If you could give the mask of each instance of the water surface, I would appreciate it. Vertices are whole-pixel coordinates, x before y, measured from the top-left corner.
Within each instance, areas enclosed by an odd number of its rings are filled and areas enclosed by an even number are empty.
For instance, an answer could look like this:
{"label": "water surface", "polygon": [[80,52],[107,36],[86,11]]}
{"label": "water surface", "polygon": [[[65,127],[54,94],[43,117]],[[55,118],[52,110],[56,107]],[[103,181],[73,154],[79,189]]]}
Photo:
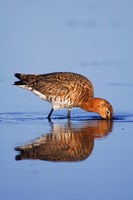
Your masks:
{"label": "water surface", "polygon": [[[98,199],[101,194],[105,198],[112,199],[130,197],[132,196],[132,167],[133,163],[132,154],[132,139],[133,117],[129,115],[127,116],[118,116],[114,121],[101,120],[93,116],[87,117],[82,116],[73,118],[68,122],[66,118],[59,119],[55,118],[49,123],[45,117],[42,121],[41,116],[28,113],[23,114],[17,113],[8,114],[8,119],[1,120],[1,147],[2,149],[0,158],[1,174],[1,196],[4,199],[8,199],[12,194],[16,198],[35,199],[39,194],[39,198],[55,199],[55,193],[57,198],[62,199],[78,199],[79,197],[82,199],[86,199],[90,196],[94,199]],[[18,152],[14,149],[21,150],[23,151]],[[8,195],[6,192],[8,186]],[[121,189],[125,187],[125,191]]]}

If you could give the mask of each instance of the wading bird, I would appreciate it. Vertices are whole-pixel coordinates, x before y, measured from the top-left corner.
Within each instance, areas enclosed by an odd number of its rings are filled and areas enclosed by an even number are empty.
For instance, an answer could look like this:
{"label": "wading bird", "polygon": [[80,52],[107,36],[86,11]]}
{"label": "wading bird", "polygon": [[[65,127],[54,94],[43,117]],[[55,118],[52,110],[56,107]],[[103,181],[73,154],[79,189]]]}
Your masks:
{"label": "wading bird", "polygon": [[68,118],[70,118],[70,114],[72,107],[78,107],[86,111],[91,112],[95,112],[99,114],[102,118],[107,119],[112,119],[113,115],[113,108],[111,104],[106,100],[101,98],[98,98],[94,97],[94,91],[93,86],[90,80],[84,76],[79,74],[68,72],[53,72],[55,73],[41,74],[37,75],[33,74],[25,74],[15,73],[15,78],[16,76],[19,80],[14,83],[14,85],[16,85],[22,88],[29,90],[44,100],[48,101],[52,104],[52,108],[48,115],[49,120],[54,110],[66,108],[68,108]]}

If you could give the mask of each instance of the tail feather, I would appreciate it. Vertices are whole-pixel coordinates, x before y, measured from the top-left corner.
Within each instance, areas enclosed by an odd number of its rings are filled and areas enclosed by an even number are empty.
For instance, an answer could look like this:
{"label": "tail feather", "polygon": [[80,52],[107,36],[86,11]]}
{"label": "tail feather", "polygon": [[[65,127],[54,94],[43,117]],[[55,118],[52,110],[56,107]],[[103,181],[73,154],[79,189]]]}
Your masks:
{"label": "tail feather", "polygon": [[31,87],[33,86],[36,81],[37,75],[31,74],[27,74],[15,73],[14,76],[20,80],[18,81],[17,81],[13,84],[16,85],[27,85]]}
{"label": "tail feather", "polygon": [[21,79],[21,74],[19,73],[15,73],[14,76],[19,79]]}
{"label": "tail feather", "polygon": [[13,75],[21,81],[15,81],[13,85],[19,85],[17,86],[22,85],[26,85],[26,83],[24,83],[22,79],[23,75],[24,74],[18,73],[16,73]]}
{"label": "tail feather", "polygon": [[27,85],[22,81],[15,81],[13,85],[18,85],[16,86],[23,85]]}

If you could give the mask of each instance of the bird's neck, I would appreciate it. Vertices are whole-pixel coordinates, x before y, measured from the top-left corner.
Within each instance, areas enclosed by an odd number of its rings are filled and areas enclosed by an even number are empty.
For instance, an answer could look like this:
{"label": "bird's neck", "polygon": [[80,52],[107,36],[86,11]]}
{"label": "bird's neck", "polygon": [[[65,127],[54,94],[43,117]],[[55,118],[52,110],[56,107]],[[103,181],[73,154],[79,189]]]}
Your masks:
{"label": "bird's neck", "polygon": [[99,113],[99,107],[100,105],[99,104],[101,100],[100,98],[93,98],[89,99],[87,102],[83,102],[80,104],[80,108],[81,108],[86,111],[90,112],[94,112]]}

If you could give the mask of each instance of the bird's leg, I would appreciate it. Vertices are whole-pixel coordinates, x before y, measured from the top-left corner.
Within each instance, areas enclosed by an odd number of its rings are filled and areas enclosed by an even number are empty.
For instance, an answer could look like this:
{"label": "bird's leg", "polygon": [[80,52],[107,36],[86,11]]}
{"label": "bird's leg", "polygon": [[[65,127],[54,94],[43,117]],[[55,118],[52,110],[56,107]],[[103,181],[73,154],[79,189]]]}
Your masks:
{"label": "bird's leg", "polygon": [[67,116],[70,120],[71,111],[70,107],[69,109],[68,107],[68,116]]}
{"label": "bird's leg", "polygon": [[49,113],[47,117],[49,120],[54,110],[53,108],[52,108]]}

